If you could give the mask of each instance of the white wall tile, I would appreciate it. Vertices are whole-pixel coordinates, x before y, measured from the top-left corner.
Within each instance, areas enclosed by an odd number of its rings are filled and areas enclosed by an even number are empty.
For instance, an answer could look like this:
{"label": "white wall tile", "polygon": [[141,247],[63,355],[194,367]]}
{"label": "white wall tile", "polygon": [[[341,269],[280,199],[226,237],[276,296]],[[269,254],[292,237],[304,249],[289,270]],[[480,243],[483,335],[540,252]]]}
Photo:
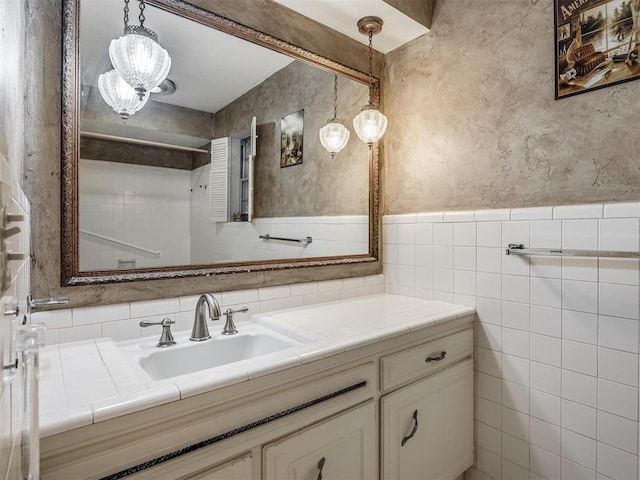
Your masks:
{"label": "white wall tile", "polygon": [[596,439],[596,429],[597,425],[595,408],[584,405],[567,400],[562,400],[562,427],[585,436]]}
{"label": "white wall tile", "polygon": [[433,266],[439,268],[443,268],[452,269],[454,264],[454,253],[453,246],[439,246],[433,245]]}
{"label": "white wall tile", "polygon": [[485,247],[478,247],[477,252],[476,265],[479,272],[501,273],[502,269],[502,257],[504,253],[503,249],[499,248]]}
{"label": "white wall tile", "polygon": [[486,222],[505,221],[510,219],[511,209],[494,209],[490,210],[475,210],[474,220],[477,222]]}
{"label": "white wall tile", "polygon": [[443,212],[430,212],[426,213],[420,213],[416,215],[416,223],[441,223],[443,220]]}
{"label": "white wall tile", "polygon": [[502,277],[500,274],[492,273],[486,273],[478,271],[477,274],[477,295],[481,297],[497,299],[500,299],[502,295]]}
{"label": "white wall tile", "polygon": [[599,304],[599,314],[620,317],[635,319],[639,318],[640,299],[639,296],[640,291],[637,287],[625,285],[601,283],[599,285],[599,294],[598,298]]}
{"label": "white wall tile", "polygon": [[562,310],[556,308],[552,308],[534,305],[530,305],[530,332],[550,336],[561,337],[562,333]]}
{"label": "white wall tile", "polygon": [[561,401],[560,397],[535,390],[530,390],[530,415],[534,417],[559,426],[561,422]]}
{"label": "white wall tile", "polygon": [[525,469],[529,469],[529,443],[509,435],[503,433],[502,440],[502,457],[520,466]]}
{"label": "white wall tile", "polygon": [[508,354],[518,356],[525,358],[529,358],[529,336],[528,332],[507,328],[502,328],[502,351]]}
{"label": "white wall tile", "polygon": [[444,222],[472,222],[474,219],[474,211],[450,211],[448,212],[444,212],[443,219]]}
{"label": "white wall tile", "polygon": [[415,266],[433,267],[433,247],[429,245],[416,245],[414,250]]}
{"label": "white wall tile", "polygon": [[556,278],[562,278],[562,257],[554,257],[534,256],[530,258],[530,275],[533,277]]}
{"label": "white wall tile", "polygon": [[638,460],[637,456],[602,443],[598,443],[597,450],[597,471],[615,479],[635,479],[638,475]]}
{"label": "white wall tile", "polygon": [[475,272],[476,270],[476,248],[472,247],[460,246],[461,247],[456,246],[454,249],[454,268],[460,270],[469,270]]}
{"label": "white wall tile", "polygon": [[476,422],[476,445],[497,454],[501,454],[501,431],[486,424],[480,422]]}
{"label": "white wall tile", "polygon": [[561,462],[561,480],[596,480],[596,472],[576,463],[575,463],[563,458]]}
{"label": "white wall tile", "polygon": [[640,248],[640,219],[636,218],[627,218],[623,219],[604,219],[599,221],[600,247],[601,250],[621,251],[638,252]]}
{"label": "white wall tile", "polygon": [[478,347],[475,349],[476,355],[476,371],[497,377],[502,376],[502,354],[496,351]]}
{"label": "white wall tile", "polygon": [[528,276],[530,273],[530,259],[528,256],[510,255],[502,254],[502,273],[510,275],[521,275]]}
{"label": "white wall tile", "polygon": [[544,221],[532,221],[530,224],[530,248],[561,248],[562,244],[562,222],[557,220],[548,220]]}
{"label": "white wall tile", "polygon": [[597,424],[597,439],[598,441],[626,451],[632,454],[637,454],[638,448],[638,423],[628,419],[602,411],[598,411]]}
{"label": "white wall tile", "polygon": [[537,362],[530,361],[530,388],[553,395],[560,396],[561,394],[561,383],[562,379],[561,372],[561,368]]}
{"label": "white wall tile", "polygon": [[543,478],[552,479],[556,479],[560,477],[560,456],[533,445],[531,445],[530,450],[531,471],[540,474]]}
{"label": "white wall tile", "polygon": [[596,407],[598,392],[598,385],[596,377],[586,375],[566,370],[562,371],[562,397],[566,399],[592,407]]}
{"label": "white wall tile", "polygon": [[545,220],[553,218],[553,207],[528,207],[526,208],[515,208],[511,210],[511,221],[524,220]]}
{"label": "white wall tile", "polygon": [[638,286],[640,281],[640,259],[611,258],[599,258],[598,271],[599,281],[605,283],[631,285]]}
{"label": "white wall tile", "polygon": [[487,474],[493,479],[501,479],[501,456],[482,448],[477,448],[477,457],[476,466],[478,470]]}
{"label": "white wall tile", "polygon": [[530,226],[529,222],[525,221],[502,222],[502,241],[504,249],[509,244],[524,244],[525,248],[529,244]]}
{"label": "white wall tile", "polygon": [[72,310],[73,324],[75,326],[101,323],[103,322],[127,319],[130,317],[129,304],[117,304],[111,305],[76,308]]}
{"label": "white wall tile", "polygon": [[625,351],[633,353],[638,353],[638,321],[629,319],[604,316],[598,316],[598,345],[601,346]]}
{"label": "white wall tile", "polygon": [[454,282],[454,272],[452,269],[442,268],[434,268],[434,290],[444,292],[453,292]]}
{"label": "white wall tile", "polygon": [[529,421],[530,417],[528,415],[506,407],[502,407],[502,432],[506,433],[510,435],[525,441],[529,441],[529,428],[530,430]]}
{"label": "white wall tile", "polygon": [[609,203],[604,205],[604,218],[640,217],[640,202],[630,202],[628,203]]}
{"label": "white wall tile", "polygon": [[529,389],[525,386],[502,380],[502,405],[522,413],[527,414],[529,413]]}
{"label": "white wall tile", "polygon": [[569,280],[562,280],[562,308],[564,309],[592,313],[597,313],[598,309],[598,284],[594,282],[585,282]]}
{"label": "white wall tile", "polygon": [[415,245],[433,245],[433,224],[429,223],[419,223],[415,225],[414,235],[415,233]]}
{"label": "white wall tile", "polygon": [[443,223],[441,224],[434,224],[433,229],[433,244],[443,246],[453,246],[453,223]]}
{"label": "white wall tile", "polygon": [[580,205],[558,206],[554,207],[554,219],[570,219],[593,218],[602,218],[603,214],[603,204],[588,204],[586,205]]}
{"label": "white wall tile", "polygon": [[548,422],[538,419],[534,417],[530,417],[530,443],[537,446],[556,454],[561,454],[561,428],[558,426]]}
{"label": "white wall tile", "polygon": [[638,420],[638,388],[608,381],[603,379],[598,379],[598,408],[607,412],[627,418],[636,421]]}
{"label": "white wall tile", "polygon": [[530,317],[529,305],[520,303],[508,302],[502,302],[502,326],[519,330],[529,331]]}
{"label": "white wall tile", "polygon": [[476,305],[477,317],[480,322],[493,324],[497,325],[501,325],[502,321],[501,316],[501,301],[496,299],[485,298],[478,296]]}
{"label": "white wall tile", "polygon": [[454,246],[476,247],[476,223],[472,222],[466,223],[458,223],[454,224]]}
{"label": "white wall tile", "polygon": [[598,259],[594,258],[562,257],[562,278],[568,280],[575,280],[597,282],[598,280]]}
{"label": "white wall tile", "polygon": [[560,280],[556,279],[531,277],[530,282],[530,300],[531,304],[555,308],[560,308],[562,305],[562,284]]}
{"label": "white wall tile", "polygon": [[500,326],[483,323],[477,325],[478,338],[477,336],[477,345],[481,347],[497,351],[501,351],[502,347],[502,329]]}
{"label": "white wall tile", "polygon": [[615,382],[622,383],[634,387],[638,387],[638,356],[637,354],[600,347],[598,350],[598,377]]}
{"label": "white wall tile", "polygon": [[503,352],[502,357],[502,368],[501,370],[503,379],[520,385],[529,386],[529,379],[530,375],[529,366],[529,360],[523,358],[504,354]]}
{"label": "white wall tile", "polygon": [[480,373],[476,373],[476,394],[480,397],[493,402],[501,403],[502,395],[502,382],[500,378]]}
{"label": "white wall tile", "polygon": [[529,480],[529,470],[526,469],[518,465],[503,458],[502,463],[502,480]]}
{"label": "white wall tile", "polygon": [[598,318],[596,314],[580,312],[569,310],[562,310],[562,337],[566,339],[593,344],[598,344]]}
{"label": "white wall tile", "polygon": [[595,470],[596,466],[596,441],[592,439],[568,430],[562,429],[561,441],[562,443],[562,456],[567,459],[590,469]]}
{"label": "white wall tile", "polygon": [[477,224],[477,247],[496,247],[501,249],[505,248],[502,242],[502,224],[499,222],[485,222]]}
{"label": "white wall tile", "polygon": [[501,429],[501,410],[502,408],[500,404],[475,396],[476,404],[476,420],[498,429]]}
{"label": "white wall tile", "polygon": [[529,303],[529,284],[530,278],[526,276],[507,275],[503,275],[502,288],[502,296],[503,300],[521,303]]}
{"label": "white wall tile", "polygon": [[561,366],[561,340],[555,337],[543,336],[545,335],[530,334],[530,356],[531,360],[559,367]]}
{"label": "white wall tile", "polygon": [[598,220],[588,219],[590,220],[567,220],[562,222],[562,249],[575,249],[598,250]]}
{"label": "white wall tile", "polygon": [[593,376],[597,376],[597,368],[598,360],[597,347],[593,345],[566,340],[562,340],[562,368]]}

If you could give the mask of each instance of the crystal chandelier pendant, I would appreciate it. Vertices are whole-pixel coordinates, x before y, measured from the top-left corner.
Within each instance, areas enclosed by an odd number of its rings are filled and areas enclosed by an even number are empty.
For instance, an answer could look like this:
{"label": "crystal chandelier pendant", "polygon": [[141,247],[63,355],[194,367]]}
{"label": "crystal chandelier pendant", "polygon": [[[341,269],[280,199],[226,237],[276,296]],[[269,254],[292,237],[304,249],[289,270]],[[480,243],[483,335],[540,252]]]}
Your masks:
{"label": "crystal chandelier pendant", "polygon": [[115,112],[119,114],[125,124],[129,117],[144,107],[149,98],[148,92],[140,99],[137,91],[132,87],[120,76],[115,69],[108,72],[101,74],[98,79],[98,86],[101,96],[105,101]]}
{"label": "crystal chandelier pendant", "polygon": [[331,154],[332,159],[334,159],[336,154],[344,148],[348,142],[350,135],[350,131],[345,127],[343,121],[337,118],[337,75],[334,75],[334,115],[325,126],[320,129],[319,135],[322,146]]}
{"label": "crystal chandelier pendant", "polygon": [[133,87],[138,93],[141,101],[146,93],[159,85],[168,75],[171,65],[171,59],[167,51],[159,45],[156,33],[143,26],[145,18],[143,13],[145,7],[144,0],[140,0],[140,25],[128,25],[128,4],[129,0],[125,0],[124,32],[123,36],[112,40],[109,47],[109,55],[113,66],[127,83]]}
{"label": "crystal chandelier pendant", "polygon": [[374,105],[369,104],[364,106],[358,115],[354,118],[353,123],[357,136],[370,147],[382,137],[386,131],[388,122],[386,116],[377,109]]}
{"label": "crystal chandelier pendant", "polygon": [[322,146],[330,153],[332,158],[345,147],[348,142],[350,136],[350,132],[344,125],[342,121],[336,118],[334,118],[329,120],[327,124],[319,130],[319,135]]}

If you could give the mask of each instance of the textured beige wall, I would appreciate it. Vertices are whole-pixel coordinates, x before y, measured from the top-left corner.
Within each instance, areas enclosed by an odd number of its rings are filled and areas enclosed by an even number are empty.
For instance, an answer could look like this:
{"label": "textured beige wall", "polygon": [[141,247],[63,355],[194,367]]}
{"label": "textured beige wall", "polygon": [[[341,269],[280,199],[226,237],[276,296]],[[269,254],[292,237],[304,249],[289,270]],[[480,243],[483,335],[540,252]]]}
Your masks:
{"label": "textured beige wall", "polygon": [[[31,0],[27,3],[26,24],[31,35],[26,39],[26,54],[24,60],[26,83],[24,103],[25,120],[24,189],[32,205],[32,293],[37,296],[69,295],[71,306],[93,305],[132,301],[244,288],[380,273],[381,262],[358,265],[314,268],[289,271],[231,274],[213,277],[139,282],[81,287],[62,288],[60,264],[60,188],[61,144],[60,125],[62,0]],[[362,57],[362,45],[341,35],[333,33],[310,21],[302,21],[292,12],[263,0],[211,0],[194,2],[201,5],[208,4],[209,9],[238,21],[243,21],[292,42],[356,68],[366,68],[366,55]],[[9,96],[9,108],[18,111],[23,98],[19,96]],[[10,0],[22,4],[22,0]],[[9,121],[15,121],[12,113]]]}
{"label": "textured beige wall", "polygon": [[554,96],[553,1],[463,0],[438,0],[434,13],[432,31],[387,55],[385,70],[385,111],[389,118],[389,129],[385,137],[385,155],[384,212],[390,214],[422,211],[566,204],[637,199],[640,193],[640,137],[637,133],[640,82],[636,81],[555,101]]}
{"label": "textured beige wall", "polygon": [[[366,215],[369,210],[369,159],[368,148],[355,134],[351,121],[368,101],[367,85],[339,76],[338,86],[339,114],[351,132],[349,143],[333,160],[320,143],[318,132],[333,115],[334,74],[296,60],[276,73],[238,99],[215,114],[215,137],[231,136],[247,129],[254,115],[259,125],[267,124],[272,125],[268,134],[271,138],[264,138],[266,131],[259,135],[257,157],[255,163],[255,216],[260,217],[332,215]],[[303,109],[304,115],[303,164],[280,168],[280,117]]]}

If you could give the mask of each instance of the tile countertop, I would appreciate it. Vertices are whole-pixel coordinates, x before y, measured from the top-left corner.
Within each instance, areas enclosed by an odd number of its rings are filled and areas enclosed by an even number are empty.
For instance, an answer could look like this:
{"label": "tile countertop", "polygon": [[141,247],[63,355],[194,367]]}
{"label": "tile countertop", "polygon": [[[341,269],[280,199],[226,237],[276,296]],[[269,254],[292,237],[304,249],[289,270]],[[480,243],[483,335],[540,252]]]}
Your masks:
{"label": "tile countertop", "polygon": [[[203,393],[349,350],[474,313],[474,308],[389,294],[377,295],[255,315],[251,321],[295,339],[305,339],[306,343],[278,352],[224,366],[158,381],[151,381],[139,376],[112,339],[106,338],[45,347],[41,350],[39,386],[40,400],[40,434],[41,438]],[[157,336],[135,340],[140,344],[157,342]],[[238,323],[238,330],[248,326],[248,322]],[[179,333],[175,339],[181,340]]]}

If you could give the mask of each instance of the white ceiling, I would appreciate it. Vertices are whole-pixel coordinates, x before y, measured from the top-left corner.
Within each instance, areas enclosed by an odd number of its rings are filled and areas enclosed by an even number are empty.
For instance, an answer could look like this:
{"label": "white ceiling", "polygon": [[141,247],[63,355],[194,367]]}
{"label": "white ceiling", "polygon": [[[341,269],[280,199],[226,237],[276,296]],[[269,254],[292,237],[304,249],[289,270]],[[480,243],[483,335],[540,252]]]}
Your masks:
{"label": "white ceiling", "polygon": [[[176,83],[176,92],[169,96],[152,96],[153,100],[214,113],[230,103],[293,61],[292,58],[216,30],[147,5],[144,25],[157,33],[159,42],[168,52],[172,59],[172,65],[168,78]],[[123,27],[123,2],[114,0],[82,0],[80,29],[81,77],[82,84],[97,86],[97,76],[112,68],[108,56],[108,47],[111,40],[122,35]],[[138,24],[138,2],[130,2],[130,24]]]}
{"label": "white ceiling", "polygon": [[384,24],[381,33],[373,37],[373,46],[375,50],[385,54],[429,31],[429,29],[391,6],[382,0],[273,0],[279,3],[364,44],[368,44],[368,37],[358,32],[357,23],[362,17],[374,15],[382,18]]}

